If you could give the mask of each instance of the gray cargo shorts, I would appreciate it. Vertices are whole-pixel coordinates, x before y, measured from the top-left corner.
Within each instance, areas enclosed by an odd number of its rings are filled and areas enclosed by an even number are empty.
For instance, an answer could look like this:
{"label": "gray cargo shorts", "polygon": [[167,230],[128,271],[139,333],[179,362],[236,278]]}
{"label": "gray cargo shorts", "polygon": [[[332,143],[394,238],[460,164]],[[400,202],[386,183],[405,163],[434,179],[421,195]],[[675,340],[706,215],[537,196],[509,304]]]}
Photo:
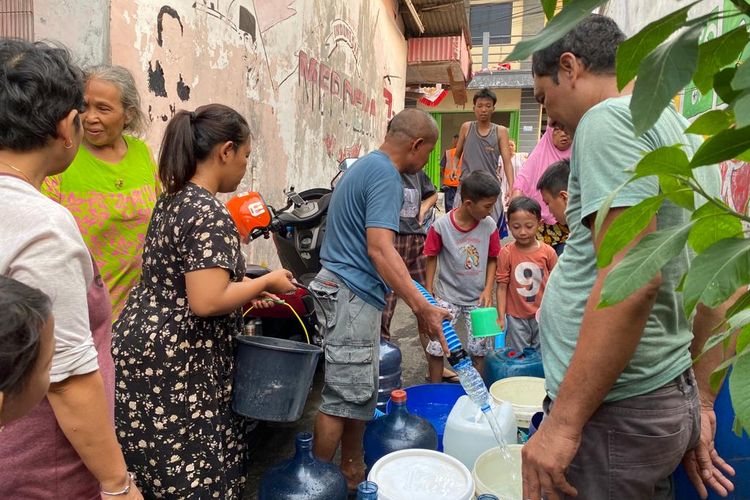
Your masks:
{"label": "gray cargo shorts", "polygon": [[[671,500],[675,496],[672,475],[686,451],[695,447],[700,439],[700,411],[697,388],[693,372],[689,369],[669,383],[649,393],[609,403],[603,403],[584,426],[582,442],[576,455],[566,472],[566,479],[579,491],[576,500],[609,500],[632,499]],[[544,405],[546,414],[554,404],[547,398]]]}
{"label": "gray cargo shorts", "polygon": [[316,296],[315,306],[318,320],[322,327],[324,339],[325,373],[320,411],[328,415],[361,420],[372,420],[376,406],[378,393],[380,324],[382,312],[353,293],[340,278],[326,269],[322,269],[310,284],[309,289]]}

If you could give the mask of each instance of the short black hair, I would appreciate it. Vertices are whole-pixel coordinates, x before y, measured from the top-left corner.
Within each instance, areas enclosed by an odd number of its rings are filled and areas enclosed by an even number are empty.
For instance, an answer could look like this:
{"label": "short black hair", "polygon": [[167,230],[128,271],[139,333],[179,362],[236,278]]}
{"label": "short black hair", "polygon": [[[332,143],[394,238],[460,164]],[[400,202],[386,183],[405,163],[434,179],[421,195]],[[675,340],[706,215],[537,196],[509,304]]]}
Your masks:
{"label": "short black hair", "polygon": [[461,180],[460,187],[461,199],[476,202],[487,198],[498,197],[501,192],[501,187],[497,178],[488,172],[484,171],[474,171]]}
{"label": "short black hair", "polygon": [[542,217],[540,204],[534,199],[524,196],[513,198],[508,206],[507,213],[508,222],[510,218],[515,212],[524,211],[535,215],[539,221]]}
{"label": "short black hair", "polygon": [[22,390],[39,355],[40,349],[41,330],[51,314],[51,303],[49,297],[39,290],[0,274],[0,391],[9,395],[16,394]]}
{"label": "short black hair", "polygon": [[494,92],[493,92],[487,88],[483,88],[474,94],[473,101],[474,106],[479,98],[492,99],[493,106],[497,103],[497,98]]}
{"label": "short black hair", "polygon": [[550,165],[538,181],[536,188],[540,191],[544,190],[556,197],[560,194],[561,191],[567,191],[568,185],[568,180],[570,172],[570,163],[569,159],[564,159]]}
{"label": "short black hair", "polygon": [[[72,63],[69,52],[63,47],[53,46],[40,42],[32,42],[16,39],[0,38],[0,148],[21,151],[30,151],[43,147],[49,139],[57,138],[57,127],[59,122],[73,110],[83,111],[83,76],[81,70]],[[76,126],[80,125],[80,120],[76,118]]]}
{"label": "short black hair", "polygon": [[550,76],[554,83],[558,83],[558,67],[560,56],[566,52],[572,53],[583,62],[587,70],[595,74],[614,75],[616,70],[616,58],[617,48],[626,38],[614,20],[603,15],[592,14],[584,19],[575,27],[563,37],[549,46],[533,53],[532,58],[532,72],[534,76]]}

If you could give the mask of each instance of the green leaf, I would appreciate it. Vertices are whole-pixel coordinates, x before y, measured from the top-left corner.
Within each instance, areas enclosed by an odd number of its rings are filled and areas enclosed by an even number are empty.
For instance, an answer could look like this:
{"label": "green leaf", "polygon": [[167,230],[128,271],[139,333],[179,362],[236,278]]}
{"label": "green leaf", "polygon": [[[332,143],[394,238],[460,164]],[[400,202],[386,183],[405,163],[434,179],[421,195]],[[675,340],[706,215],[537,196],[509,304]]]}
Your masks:
{"label": "green leaf", "polygon": [[573,0],[566,4],[560,12],[550,20],[548,24],[536,35],[519,42],[505,61],[516,61],[526,59],[536,51],[543,49],[565,36],[569,32],[583,19],[590,15],[595,8],[605,3],[608,0]]}
{"label": "green leaf", "polygon": [[630,182],[629,180],[619,186],[611,193],[607,197],[603,202],[601,206],[597,211],[594,227],[594,234],[600,234],[603,223],[609,211],[614,200],[622,188]]}
{"label": "green leaf", "polygon": [[709,382],[711,387],[714,392],[718,392],[720,388],[728,370],[729,364],[728,362],[725,366],[723,364],[716,368],[711,374],[709,378]]}
{"label": "green leaf", "polygon": [[743,92],[743,93],[733,101],[732,108],[736,117],[737,128],[744,127],[750,125],[750,90]]}
{"label": "green leaf", "polygon": [[695,74],[693,76],[693,82],[702,94],[708,93],[712,86],[714,74],[726,65],[731,64],[736,61],[750,39],[747,30],[745,26],[741,26],[718,37],[704,43],[699,46],[698,64]]}
{"label": "green leaf", "polygon": [[639,162],[636,166],[634,179],[654,175],[661,175],[666,174],[679,175],[687,177],[692,177],[692,170],[689,165],[689,161],[686,154],[679,145],[661,147],[646,154]]}
{"label": "green leaf", "polygon": [[[745,324],[745,325],[740,331],[737,337],[736,350],[739,356],[745,355],[747,350],[750,345],[750,325]],[[745,318],[745,321],[750,322],[750,319]]]}
{"label": "green leaf", "polygon": [[695,196],[692,188],[683,183],[677,178],[667,175],[660,175],[659,177],[660,191],[673,203],[691,211],[695,210]]}
{"label": "green leaf", "polygon": [[729,67],[720,71],[714,75],[714,90],[724,103],[730,103],[739,96],[740,92],[732,88],[731,83],[738,69],[734,67]]}
{"label": "green leaf", "polygon": [[750,126],[737,129],[729,129],[722,131],[705,141],[697,150],[690,163],[691,168],[695,168],[700,166],[716,164],[726,160],[732,159],[750,149]]}
{"label": "green leaf", "polygon": [[731,87],[735,90],[743,90],[750,87],[750,60],[746,60],[737,68],[736,73],[733,78],[731,82]]}
{"label": "green leaf", "polygon": [[693,361],[697,361],[705,355],[709,351],[718,345],[734,335],[734,330],[726,330],[721,332],[714,334],[707,340],[701,352]]}
{"label": "green leaf", "polygon": [[620,90],[636,76],[641,61],[660,44],[679,29],[687,19],[688,10],[699,2],[693,2],[688,5],[661,18],[649,24],[632,37],[621,43],[617,50],[616,64],[618,89]]}
{"label": "green leaf", "polygon": [[750,282],[750,240],[737,238],[730,238],[719,241],[694,258],[687,276],[683,291],[685,313],[690,316],[699,301],[710,307],[715,307],[731,297],[742,285]]}
{"label": "green leaf", "polygon": [[613,221],[606,231],[597,255],[597,265],[601,268],[608,266],[611,262],[614,256],[624,248],[638,235],[646,228],[661,206],[664,199],[664,195],[658,195],[644,200],[639,203],[624,210],[621,215]]}
{"label": "green leaf", "polygon": [[713,135],[730,127],[734,122],[734,116],[732,112],[728,110],[723,110],[717,109],[706,112],[696,119],[685,131],[687,133],[702,135]]}
{"label": "green leaf", "polygon": [[744,356],[737,359],[733,366],[732,371],[729,377],[729,390],[733,408],[737,419],[742,428],[750,431],[750,382],[750,356]]}
{"label": "green leaf", "polygon": [[547,20],[552,19],[555,13],[556,3],[557,5],[557,0],[541,0],[542,5],[545,16]]}
{"label": "green leaf", "polygon": [[688,241],[689,245],[698,253],[701,253],[721,239],[741,237],[743,230],[741,220],[727,211],[730,209],[724,210],[713,203],[705,203],[692,215],[692,220],[696,221],[691,231]]}
{"label": "green leaf", "polygon": [[663,111],[670,103],[675,94],[685,87],[690,81],[697,63],[699,30],[692,27],[675,38],[661,44],[641,62],[630,105],[636,135],[640,136],[647,130],[652,127]]}
{"label": "green leaf", "polygon": [[624,258],[607,276],[602,290],[600,303],[598,307],[606,307],[620,302],[645,285],[660,271],[662,267],[683,250],[693,221],[682,226],[654,232],[647,235],[633,248],[628,252]]}
{"label": "green leaf", "polygon": [[[731,332],[741,327],[743,330],[742,340],[738,336],[737,352],[742,352],[750,341],[750,328],[746,328],[744,327],[750,326],[750,309],[741,311],[728,319],[727,322]],[[747,332],[744,332],[747,329]]]}
{"label": "green leaf", "polygon": [[745,309],[750,308],[750,291],[748,291],[738,298],[732,306],[730,306],[726,313],[726,317],[731,317],[737,314],[741,311]]}

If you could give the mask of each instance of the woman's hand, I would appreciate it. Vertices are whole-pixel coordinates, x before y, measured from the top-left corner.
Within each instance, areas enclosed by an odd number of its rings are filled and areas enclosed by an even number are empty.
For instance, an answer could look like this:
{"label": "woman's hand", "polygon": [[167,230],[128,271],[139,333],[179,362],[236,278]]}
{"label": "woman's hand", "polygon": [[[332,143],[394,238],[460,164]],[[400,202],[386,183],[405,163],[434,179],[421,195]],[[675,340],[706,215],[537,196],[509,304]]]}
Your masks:
{"label": "woman's hand", "polygon": [[256,309],[265,309],[273,307],[278,303],[283,303],[284,301],[274,294],[267,292],[262,292],[258,298],[251,300],[251,306]]}
{"label": "woman's hand", "polygon": [[262,277],[265,281],[266,285],[265,284],[266,291],[275,294],[275,293],[284,294],[294,291],[296,288],[292,280],[293,276],[287,269],[277,269]]}

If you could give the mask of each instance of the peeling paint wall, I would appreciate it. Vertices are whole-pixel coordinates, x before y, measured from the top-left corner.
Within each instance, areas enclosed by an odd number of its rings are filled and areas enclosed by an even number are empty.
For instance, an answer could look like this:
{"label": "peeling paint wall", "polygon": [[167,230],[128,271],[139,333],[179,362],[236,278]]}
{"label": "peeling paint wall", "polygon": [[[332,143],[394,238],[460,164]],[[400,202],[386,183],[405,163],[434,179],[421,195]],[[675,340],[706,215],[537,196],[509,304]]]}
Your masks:
{"label": "peeling paint wall", "polygon": [[[403,107],[406,64],[406,43],[400,30],[396,0],[170,0],[113,1],[111,5],[111,61],[129,68],[135,75],[151,125],[146,138],[156,152],[167,122],[178,109],[192,109],[213,101],[233,106],[249,120],[254,136],[250,165],[239,190],[258,189],[270,204],[281,204],[284,188],[294,185],[297,190],[328,185],[342,158],[362,155],[380,145],[388,119]],[[250,262],[275,264],[275,253],[268,241],[255,241],[247,251]]]}
{"label": "peeling paint wall", "polygon": [[105,63],[109,61],[110,54],[109,49],[109,10],[110,4],[109,0],[89,0],[85,2],[70,0],[35,0],[34,5],[34,32],[36,40],[55,40],[63,43],[74,55],[79,63],[85,66]]}

